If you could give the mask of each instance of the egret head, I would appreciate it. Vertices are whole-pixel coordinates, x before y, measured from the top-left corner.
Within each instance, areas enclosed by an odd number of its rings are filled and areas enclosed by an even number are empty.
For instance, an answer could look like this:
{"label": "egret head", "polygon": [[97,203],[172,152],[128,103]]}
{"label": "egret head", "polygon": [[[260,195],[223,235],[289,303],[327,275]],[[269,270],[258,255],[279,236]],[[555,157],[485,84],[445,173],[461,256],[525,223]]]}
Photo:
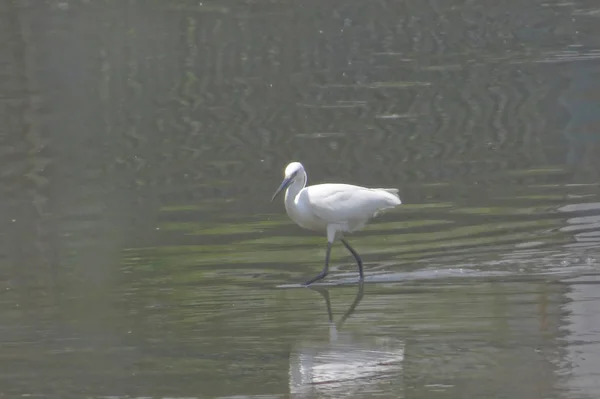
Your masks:
{"label": "egret head", "polygon": [[298,162],[290,162],[285,169],[284,175],[284,179],[281,184],[272,197],[272,201],[276,198],[279,193],[284,190],[296,181],[301,181],[305,180],[306,175],[302,164]]}

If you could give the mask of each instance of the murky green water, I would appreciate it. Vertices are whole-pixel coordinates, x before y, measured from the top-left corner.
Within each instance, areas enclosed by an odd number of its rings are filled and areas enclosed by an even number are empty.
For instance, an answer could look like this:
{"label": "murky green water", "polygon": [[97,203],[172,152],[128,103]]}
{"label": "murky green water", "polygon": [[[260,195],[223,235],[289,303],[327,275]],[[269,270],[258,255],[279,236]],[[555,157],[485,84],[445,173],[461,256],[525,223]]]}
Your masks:
{"label": "murky green water", "polygon": [[[600,250],[600,10],[594,1],[557,2],[553,1],[284,1],[92,0],[51,1],[0,0],[0,396],[8,398],[343,398],[596,398],[600,393],[600,295],[597,290]],[[303,162],[311,183],[338,182],[399,189],[404,204],[348,239],[365,261],[366,284],[359,288],[354,260],[339,243],[334,247],[328,285],[312,288],[277,288],[304,281],[322,269],[326,237],[300,229],[287,218],[281,201],[269,202],[290,160]]]}

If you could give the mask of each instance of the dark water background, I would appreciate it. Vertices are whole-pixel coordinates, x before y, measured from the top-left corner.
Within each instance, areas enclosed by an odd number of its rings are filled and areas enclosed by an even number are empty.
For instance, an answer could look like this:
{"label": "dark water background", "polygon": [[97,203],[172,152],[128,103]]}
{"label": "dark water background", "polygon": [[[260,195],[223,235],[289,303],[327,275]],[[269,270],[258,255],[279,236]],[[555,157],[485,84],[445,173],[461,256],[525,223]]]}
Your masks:
{"label": "dark water background", "polygon": [[[0,0],[0,397],[97,398],[476,398],[596,398],[600,396],[600,294],[597,287],[600,249],[600,9],[597,1],[491,0],[290,0],[70,0]],[[290,160],[302,161],[312,183],[339,182],[399,189],[404,204],[349,240],[363,256],[368,284],[311,289],[277,289],[277,285],[304,281],[322,269],[326,236],[303,231],[287,218],[281,201],[268,202]],[[331,281],[357,276],[352,259],[339,244],[333,250]]]}

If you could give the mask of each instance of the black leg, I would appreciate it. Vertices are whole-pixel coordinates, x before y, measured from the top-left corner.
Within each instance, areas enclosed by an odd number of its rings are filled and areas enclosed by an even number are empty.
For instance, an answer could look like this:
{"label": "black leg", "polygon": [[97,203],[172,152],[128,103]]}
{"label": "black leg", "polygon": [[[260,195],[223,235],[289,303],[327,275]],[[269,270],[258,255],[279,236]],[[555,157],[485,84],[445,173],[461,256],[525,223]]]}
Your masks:
{"label": "black leg", "polygon": [[360,279],[360,281],[363,281],[364,279],[363,267],[361,258],[360,257],[356,251],[350,246],[346,240],[342,238],[341,241],[344,245],[351,253],[354,257],[357,262],[359,271]]}
{"label": "black leg", "polygon": [[327,276],[328,272],[329,263],[329,259],[332,246],[332,243],[328,242],[327,247],[325,262],[325,265],[321,273],[320,273],[314,278],[305,282],[304,285],[309,285],[318,280],[322,279]]}

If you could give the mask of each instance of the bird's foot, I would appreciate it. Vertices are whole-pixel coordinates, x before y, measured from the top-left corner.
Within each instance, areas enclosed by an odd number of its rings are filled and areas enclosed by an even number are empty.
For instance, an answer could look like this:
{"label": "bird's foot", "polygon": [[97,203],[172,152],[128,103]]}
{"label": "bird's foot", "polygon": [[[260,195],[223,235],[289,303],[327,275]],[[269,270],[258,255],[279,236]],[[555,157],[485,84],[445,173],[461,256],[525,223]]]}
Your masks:
{"label": "bird's foot", "polygon": [[322,272],[314,278],[307,281],[302,284],[304,286],[308,286],[315,282],[324,278],[328,275],[327,274]]}

